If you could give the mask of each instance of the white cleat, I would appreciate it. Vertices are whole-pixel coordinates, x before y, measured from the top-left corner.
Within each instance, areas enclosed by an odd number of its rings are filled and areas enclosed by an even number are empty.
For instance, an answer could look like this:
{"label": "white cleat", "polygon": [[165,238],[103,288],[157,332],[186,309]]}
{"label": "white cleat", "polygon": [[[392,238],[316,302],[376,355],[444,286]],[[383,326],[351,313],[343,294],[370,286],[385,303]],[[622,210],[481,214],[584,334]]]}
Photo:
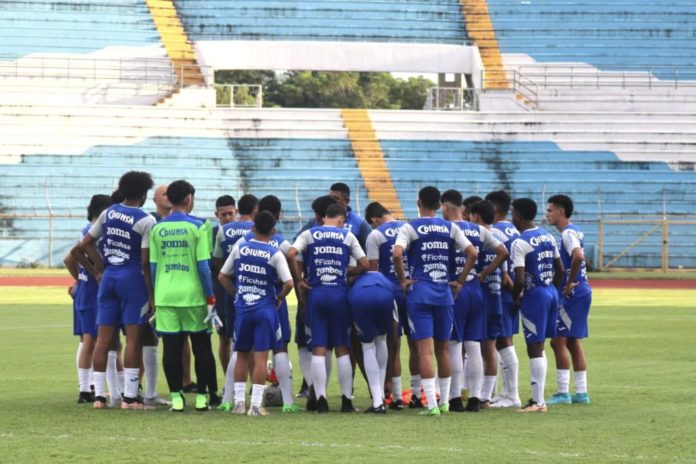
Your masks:
{"label": "white cleat", "polygon": [[516,401],[508,397],[500,397],[500,399],[494,403],[489,406],[492,408],[521,408],[521,403],[519,399]]}
{"label": "white cleat", "polygon": [[240,415],[244,415],[248,412],[246,412],[245,403],[241,402],[237,402],[236,404],[235,402],[234,408],[232,412],[234,414]]}
{"label": "white cleat", "polygon": [[172,403],[162,398],[158,395],[152,398],[144,398],[144,404],[147,406],[156,406],[171,407]]}

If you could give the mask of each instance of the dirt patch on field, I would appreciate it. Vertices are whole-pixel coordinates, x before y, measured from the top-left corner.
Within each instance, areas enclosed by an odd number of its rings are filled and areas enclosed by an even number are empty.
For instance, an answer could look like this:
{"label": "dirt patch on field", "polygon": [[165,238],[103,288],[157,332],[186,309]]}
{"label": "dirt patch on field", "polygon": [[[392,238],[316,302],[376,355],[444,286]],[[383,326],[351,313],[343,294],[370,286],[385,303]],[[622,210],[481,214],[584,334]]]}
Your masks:
{"label": "dirt patch on field", "polygon": [[590,283],[593,288],[627,289],[696,289],[696,281],[692,280],[669,280],[617,279],[595,279],[590,281]]}
{"label": "dirt patch on field", "polygon": [[49,286],[70,286],[75,281],[69,276],[0,276],[0,286],[18,286],[22,287]]}

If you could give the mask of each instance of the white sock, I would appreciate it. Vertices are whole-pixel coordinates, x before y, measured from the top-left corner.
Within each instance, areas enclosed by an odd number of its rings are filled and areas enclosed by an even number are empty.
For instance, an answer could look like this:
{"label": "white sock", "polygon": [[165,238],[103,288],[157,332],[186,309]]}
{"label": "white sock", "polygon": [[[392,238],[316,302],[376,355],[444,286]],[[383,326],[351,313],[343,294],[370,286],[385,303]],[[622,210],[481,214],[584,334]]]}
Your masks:
{"label": "white sock", "polygon": [[428,409],[432,409],[437,406],[437,401],[435,385],[435,378],[424,378],[420,381],[425,394],[428,405]]}
{"label": "white sock", "polygon": [[94,371],[95,391],[95,396],[106,398],[105,387],[106,373],[102,372]]}
{"label": "white sock", "polygon": [[251,406],[254,407],[261,407],[265,385],[254,384],[252,385]]}
{"label": "white sock", "polygon": [[386,379],[386,375],[388,359],[388,349],[387,344],[386,335],[381,336],[377,336],[374,341],[376,348],[376,352],[377,362],[379,366],[380,374],[380,385],[384,386]]}
{"label": "white sock", "polygon": [[123,370],[119,370],[121,371],[117,371],[118,390],[122,395],[125,391],[125,374]]}
{"label": "white sock", "polygon": [[391,382],[391,388],[393,401],[400,400],[402,400],[402,380],[400,376],[396,377],[392,377]]}
{"label": "white sock", "polygon": [[331,350],[327,350],[326,355],[324,358],[325,359],[326,375],[326,380],[325,389],[328,390],[328,388],[330,381],[332,372],[333,360],[333,353]]}
{"label": "white sock", "polygon": [[231,403],[233,399],[233,395],[235,391],[236,386],[234,373],[236,364],[237,356],[237,352],[233,352],[230,357],[226,371],[225,377],[225,381],[223,397],[222,401],[225,402]]}
{"label": "white sock", "polygon": [[90,369],[78,369],[79,388],[80,392],[91,392],[90,385]]}
{"label": "white sock", "polygon": [[461,397],[462,384],[463,366],[462,347],[462,343],[454,341],[449,341],[449,352],[452,369],[450,395],[450,399],[453,398]]}
{"label": "white sock", "polygon": [[466,373],[467,373],[468,365],[468,353],[463,354],[463,358],[462,365],[463,363],[462,375],[462,389],[467,390],[469,389],[469,384],[468,379]]}
{"label": "white sock", "polygon": [[284,405],[290,405],[294,403],[294,400],[292,392],[292,377],[289,360],[287,352],[280,352],[274,355],[274,362],[276,375],[278,379]]}
{"label": "white sock", "polygon": [[503,395],[511,399],[515,400],[519,398],[518,387],[518,380],[519,362],[513,345],[502,349],[499,353],[502,367],[503,387]]}
{"label": "white sock", "polygon": [[420,397],[420,395],[422,387],[422,380],[420,375],[411,375],[410,383],[411,387],[412,395],[418,397]]}
{"label": "white sock", "polygon": [[326,362],[323,356],[312,355],[311,371],[311,375],[317,399],[321,397],[326,398],[326,385],[327,383],[326,378],[327,374],[326,369]]}
{"label": "white sock", "polygon": [[379,407],[382,403],[383,392],[381,386],[380,379],[381,375],[376,353],[376,347],[374,342],[367,343],[362,343],[364,366],[365,371],[368,381],[370,391],[372,398],[372,404],[374,408]]}
{"label": "white sock", "polygon": [[341,389],[341,393],[348,398],[352,398],[353,382],[353,375],[352,366],[350,360],[350,356],[346,354],[338,358],[337,359],[337,364],[339,381]]}
{"label": "white sock", "polygon": [[484,376],[483,387],[482,387],[480,400],[484,401],[489,401],[491,400],[496,383],[497,379],[497,376]]}
{"label": "white sock", "polygon": [[109,351],[108,353],[106,373],[106,383],[107,383],[111,398],[110,404],[113,406],[117,405],[121,398],[121,381],[123,376],[121,371],[121,379],[119,379],[119,374],[117,371],[117,351]]}
{"label": "white sock", "polygon": [[300,348],[298,351],[300,366],[303,376],[308,386],[312,385],[311,369],[312,361],[312,353],[306,348]]}
{"label": "white sock", "polygon": [[84,343],[80,342],[78,345],[76,353],[76,358],[75,360],[76,364],[76,368],[78,372],[78,386],[80,381],[79,372],[79,368],[80,370],[79,364],[82,348],[83,350]]}
{"label": "white sock", "polygon": [[246,382],[234,382],[233,385],[234,396],[234,400],[235,404],[241,404],[245,405],[246,401]]}
{"label": "white sock", "polygon": [[577,393],[587,393],[587,371],[574,371],[575,391]]}
{"label": "white sock", "polygon": [[143,346],[143,360],[145,384],[146,389],[145,394],[145,398],[155,398],[157,395],[158,362],[158,346]]}
{"label": "white sock", "polygon": [[545,402],[544,397],[545,380],[547,368],[546,363],[546,359],[542,357],[530,359],[530,376],[533,401],[542,406]]}
{"label": "white sock", "polygon": [[558,393],[564,393],[569,394],[570,374],[570,370],[566,369],[557,369],[557,389]]}
{"label": "white sock", "polygon": [[124,368],[125,381],[124,390],[124,397],[129,398],[136,398],[138,394],[139,376],[140,368]]}
{"label": "white sock", "polygon": [[476,341],[465,341],[464,344],[467,355],[467,361],[465,374],[466,376],[469,392],[469,397],[481,398],[481,391],[483,384],[484,370],[480,343]]}
{"label": "white sock", "polygon": [[93,365],[89,370],[89,382],[90,386],[92,386],[94,385],[93,374],[94,370],[93,369]]}
{"label": "white sock", "polygon": [[440,400],[439,404],[444,405],[449,403],[450,393],[451,381],[451,377],[444,377],[446,378],[438,377],[438,383],[440,391]]}

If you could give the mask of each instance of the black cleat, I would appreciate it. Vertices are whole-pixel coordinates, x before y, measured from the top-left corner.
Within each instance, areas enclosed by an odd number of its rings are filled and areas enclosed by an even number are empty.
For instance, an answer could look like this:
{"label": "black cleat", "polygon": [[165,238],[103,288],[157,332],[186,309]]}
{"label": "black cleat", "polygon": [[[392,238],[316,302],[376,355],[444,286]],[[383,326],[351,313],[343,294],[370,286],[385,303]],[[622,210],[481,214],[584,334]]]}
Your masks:
{"label": "black cleat", "polygon": [[318,405],[318,401],[313,386],[309,386],[309,392],[307,397],[306,410],[309,411],[317,411]]}
{"label": "black cleat", "polygon": [[356,412],[357,410],[353,405],[352,400],[344,395],[342,395],[342,401],[341,412],[346,413],[352,412]]}
{"label": "black cleat", "polygon": [[480,412],[480,403],[481,403],[479,399],[474,397],[472,397],[468,399],[465,409],[466,412]]}
{"label": "black cleat", "polygon": [[307,398],[309,395],[309,387],[308,387],[305,379],[303,377],[303,383],[302,383],[300,391],[297,393],[296,398]]}
{"label": "black cleat", "polygon": [[461,397],[456,397],[449,400],[449,411],[452,412],[465,412],[466,410]]}
{"label": "black cleat", "polygon": [[194,382],[191,383],[183,387],[182,390],[183,393],[196,393],[198,388],[197,384]]}
{"label": "black cleat", "polygon": [[423,404],[418,396],[412,395],[411,400],[408,407],[411,409],[418,409],[423,408]]}
{"label": "black cleat", "polygon": [[404,408],[404,404],[402,400],[400,399],[393,401],[392,402],[389,406],[389,409],[394,410],[403,410]]}
{"label": "black cleat", "polygon": [[212,407],[216,407],[222,404],[222,398],[215,393],[211,393],[209,396],[209,406]]}
{"label": "black cleat", "polygon": [[328,403],[325,397],[323,397],[323,396],[316,400],[316,405],[315,409],[318,414],[324,414],[329,412],[329,408]]}
{"label": "black cleat", "polygon": [[382,414],[386,414],[387,410],[384,404],[381,405],[377,407],[372,406],[365,410],[365,413]]}
{"label": "black cleat", "polygon": [[80,404],[92,403],[95,401],[95,397],[93,392],[80,392],[79,395],[77,403]]}

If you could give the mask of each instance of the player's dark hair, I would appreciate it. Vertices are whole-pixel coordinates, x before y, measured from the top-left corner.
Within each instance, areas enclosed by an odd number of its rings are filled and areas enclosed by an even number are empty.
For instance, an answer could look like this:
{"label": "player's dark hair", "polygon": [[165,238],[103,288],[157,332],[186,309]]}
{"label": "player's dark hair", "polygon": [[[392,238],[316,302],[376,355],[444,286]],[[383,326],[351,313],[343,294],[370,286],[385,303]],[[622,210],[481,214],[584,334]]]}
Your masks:
{"label": "player's dark hair", "polygon": [[493,204],[487,201],[480,201],[471,206],[470,211],[471,214],[478,214],[483,222],[487,225],[493,224],[495,214],[495,210]]}
{"label": "player's dark hair", "polygon": [[326,210],[325,217],[330,219],[340,217],[346,217],[346,211],[344,208],[337,204],[333,204],[333,205],[328,206]]}
{"label": "player's dark hair", "polygon": [[348,198],[350,198],[350,189],[348,185],[344,183],[338,182],[340,183],[335,183],[330,187],[330,191],[335,191],[339,192],[343,194]]}
{"label": "player's dark hair", "polygon": [[236,203],[233,197],[229,195],[223,195],[219,197],[218,197],[215,204],[216,209],[222,207],[231,206],[235,207]]}
{"label": "player's dark hair", "polygon": [[468,209],[470,210],[473,205],[482,201],[484,200],[481,197],[474,195],[468,197],[463,200],[463,206]]}
{"label": "player's dark hair", "polygon": [[273,195],[267,195],[259,200],[258,207],[259,205],[259,211],[267,211],[271,213],[277,220],[279,219],[282,207],[282,204],[279,198]]}
{"label": "player's dark hair", "polygon": [[97,194],[92,196],[89,204],[87,208],[87,220],[91,222],[100,215],[102,211],[109,207],[112,204],[110,195]]}
{"label": "player's dark hair", "polygon": [[513,210],[518,211],[521,216],[524,220],[531,221],[535,219],[537,212],[537,205],[535,201],[529,198],[521,198],[513,201],[512,204]]}
{"label": "player's dark hair", "polygon": [[462,195],[459,191],[454,189],[451,189],[444,192],[441,197],[440,201],[443,203],[449,203],[457,207],[462,207],[463,203],[463,199]]}
{"label": "player's dark hair", "polygon": [[276,219],[272,213],[268,211],[264,210],[259,212],[255,217],[254,221],[254,225],[256,233],[263,235],[270,235],[276,223]]}
{"label": "player's dark hair", "polygon": [[146,172],[135,171],[131,171],[124,174],[120,179],[118,189],[126,200],[138,200],[144,197],[149,190],[155,185],[150,174]]}
{"label": "player's dark hair", "polygon": [[256,207],[258,205],[259,201],[257,197],[251,194],[246,194],[239,198],[238,205],[238,211],[240,215],[251,215]]}
{"label": "player's dark hair", "polygon": [[574,211],[574,205],[572,200],[568,195],[559,194],[550,197],[547,201],[547,203],[550,203],[557,207],[560,207],[564,209],[565,215],[566,218],[570,218]]}
{"label": "player's dark hair", "polygon": [[432,186],[426,186],[420,190],[418,194],[418,198],[423,208],[431,210],[435,210],[439,209],[440,205],[440,191],[436,187]]}
{"label": "player's dark hair", "polygon": [[511,197],[507,192],[503,190],[498,190],[490,193],[486,195],[485,200],[491,202],[500,214],[505,215],[509,212],[511,201]]}
{"label": "player's dark hair", "polygon": [[372,202],[366,207],[365,212],[365,220],[370,224],[373,218],[380,218],[386,215],[388,215],[392,213],[379,202]]}
{"label": "player's dark hair", "polygon": [[188,196],[195,194],[195,189],[192,184],[184,180],[178,180],[169,184],[167,191],[167,196],[172,205],[176,206],[181,205]]}
{"label": "player's dark hair", "polygon": [[111,205],[115,204],[122,203],[125,199],[122,193],[121,193],[118,189],[113,191],[110,197]]}
{"label": "player's dark hair", "polygon": [[311,206],[314,213],[322,217],[324,217],[326,213],[327,208],[332,205],[336,204],[336,200],[328,195],[324,195],[319,197],[314,200]]}

